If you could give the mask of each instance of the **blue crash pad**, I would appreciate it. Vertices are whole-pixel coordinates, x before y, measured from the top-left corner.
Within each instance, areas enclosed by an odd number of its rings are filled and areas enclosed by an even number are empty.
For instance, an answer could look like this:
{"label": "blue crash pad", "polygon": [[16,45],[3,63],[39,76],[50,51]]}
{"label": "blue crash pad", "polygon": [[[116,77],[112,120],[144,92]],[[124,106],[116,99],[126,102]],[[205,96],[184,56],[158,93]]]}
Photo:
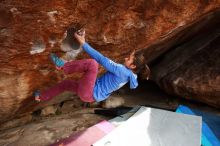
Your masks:
{"label": "blue crash pad", "polygon": [[203,112],[198,110],[192,109],[186,106],[180,105],[177,109],[176,111],[177,113],[181,113],[200,116],[202,117],[202,146],[220,146],[220,116],[215,115]]}

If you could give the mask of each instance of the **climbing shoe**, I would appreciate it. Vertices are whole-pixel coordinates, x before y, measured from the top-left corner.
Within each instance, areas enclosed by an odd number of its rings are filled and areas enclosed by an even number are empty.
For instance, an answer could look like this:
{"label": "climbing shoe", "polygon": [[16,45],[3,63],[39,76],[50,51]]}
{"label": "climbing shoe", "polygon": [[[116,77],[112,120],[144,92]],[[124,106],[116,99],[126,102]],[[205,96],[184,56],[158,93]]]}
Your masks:
{"label": "climbing shoe", "polygon": [[64,67],[65,62],[58,57],[54,54],[52,54],[54,53],[50,54],[50,57],[53,63],[55,64],[57,70],[58,68],[58,70],[62,69],[63,65]]}
{"label": "climbing shoe", "polygon": [[40,97],[40,92],[38,90],[34,92],[34,96],[36,101],[40,101],[41,100]]}

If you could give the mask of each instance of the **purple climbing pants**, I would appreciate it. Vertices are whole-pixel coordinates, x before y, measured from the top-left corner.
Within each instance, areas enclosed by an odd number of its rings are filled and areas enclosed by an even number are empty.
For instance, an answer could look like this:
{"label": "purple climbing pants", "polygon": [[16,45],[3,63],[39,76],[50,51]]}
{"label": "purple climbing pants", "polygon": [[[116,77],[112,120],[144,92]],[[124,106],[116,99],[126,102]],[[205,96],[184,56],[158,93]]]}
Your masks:
{"label": "purple climbing pants", "polygon": [[50,88],[45,91],[41,92],[40,96],[41,100],[48,100],[57,95],[65,91],[69,91],[75,93],[79,96],[82,101],[87,102],[91,102],[95,101],[93,97],[93,91],[94,87],[98,72],[98,63],[93,59],[85,59],[81,60],[77,60],[65,63],[63,69],[65,74],[70,74],[75,72],[84,73],[82,77],[79,81],[69,80],[64,80],[54,86]]}

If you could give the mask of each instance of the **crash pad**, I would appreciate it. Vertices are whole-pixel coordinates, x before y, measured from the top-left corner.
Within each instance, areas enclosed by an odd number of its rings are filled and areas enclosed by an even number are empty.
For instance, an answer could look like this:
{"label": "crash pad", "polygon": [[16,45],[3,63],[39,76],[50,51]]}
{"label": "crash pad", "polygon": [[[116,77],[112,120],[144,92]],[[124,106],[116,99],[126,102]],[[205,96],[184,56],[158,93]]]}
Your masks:
{"label": "crash pad", "polygon": [[201,146],[201,117],[197,116],[187,115],[183,114],[179,114],[174,112],[158,109],[153,108],[141,107],[140,109],[125,121],[108,134],[98,141],[93,144],[93,146],[136,146],[134,145],[141,146],[172,146],[170,145],[177,146]]}
{"label": "crash pad", "polygon": [[220,116],[219,116],[212,114],[204,112],[199,110],[193,109],[183,105],[181,105],[177,108],[176,112],[179,113],[202,116],[202,145],[205,146],[220,146]]}
{"label": "crash pad", "polygon": [[105,120],[104,120],[93,126],[85,130],[75,134],[73,134],[66,138],[61,140],[60,141],[56,143],[51,145],[52,146],[90,146],[95,142],[100,139],[108,133],[114,129],[114,125],[113,125],[109,122]]}

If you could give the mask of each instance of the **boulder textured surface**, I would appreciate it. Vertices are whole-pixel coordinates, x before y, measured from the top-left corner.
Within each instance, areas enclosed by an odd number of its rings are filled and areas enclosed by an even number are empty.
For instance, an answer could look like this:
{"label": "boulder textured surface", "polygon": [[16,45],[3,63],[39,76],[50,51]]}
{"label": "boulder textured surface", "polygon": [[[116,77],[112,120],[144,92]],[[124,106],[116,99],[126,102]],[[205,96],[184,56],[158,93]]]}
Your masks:
{"label": "boulder textured surface", "polygon": [[[199,21],[183,31],[185,32],[189,31],[193,32],[192,37],[187,37],[182,41],[176,41],[172,44],[173,48],[169,51],[159,57],[155,62],[152,68],[152,77],[155,82],[164,90],[170,94],[172,94],[189,99],[195,100],[206,103],[212,106],[219,108],[220,106],[220,58],[219,60],[220,52],[220,30],[218,26],[220,25],[220,11],[218,11],[211,13]],[[177,38],[173,38],[174,41]],[[164,43],[167,45],[169,43]],[[188,35],[191,33],[187,33]]]}
{"label": "boulder textured surface", "polygon": [[[70,27],[77,29],[84,27],[87,32],[86,38],[89,43],[99,51],[108,57],[119,62],[134,49],[144,52],[147,62],[152,61],[171,48],[167,47],[151,47],[155,42],[159,42],[176,34],[183,29],[199,19],[199,18],[220,8],[220,1],[202,1],[198,0],[190,1],[179,1],[135,0],[129,1],[125,0],[115,1],[104,0],[100,1],[94,0],[85,0],[81,1],[75,0],[52,0],[48,1],[40,0],[39,1],[1,0],[0,3],[0,100],[0,122],[3,122],[21,114],[33,111],[39,104],[33,100],[33,91],[37,89],[43,90],[51,86],[62,79],[68,77],[57,71],[55,69],[48,56],[52,52],[62,55],[61,47],[65,31]],[[76,58],[84,58],[89,57],[84,53],[80,53]],[[217,82],[217,91],[219,94],[219,85]],[[78,75],[73,76],[73,78],[77,77]],[[219,80],[219,72],[218,74],[218,82]]]}

